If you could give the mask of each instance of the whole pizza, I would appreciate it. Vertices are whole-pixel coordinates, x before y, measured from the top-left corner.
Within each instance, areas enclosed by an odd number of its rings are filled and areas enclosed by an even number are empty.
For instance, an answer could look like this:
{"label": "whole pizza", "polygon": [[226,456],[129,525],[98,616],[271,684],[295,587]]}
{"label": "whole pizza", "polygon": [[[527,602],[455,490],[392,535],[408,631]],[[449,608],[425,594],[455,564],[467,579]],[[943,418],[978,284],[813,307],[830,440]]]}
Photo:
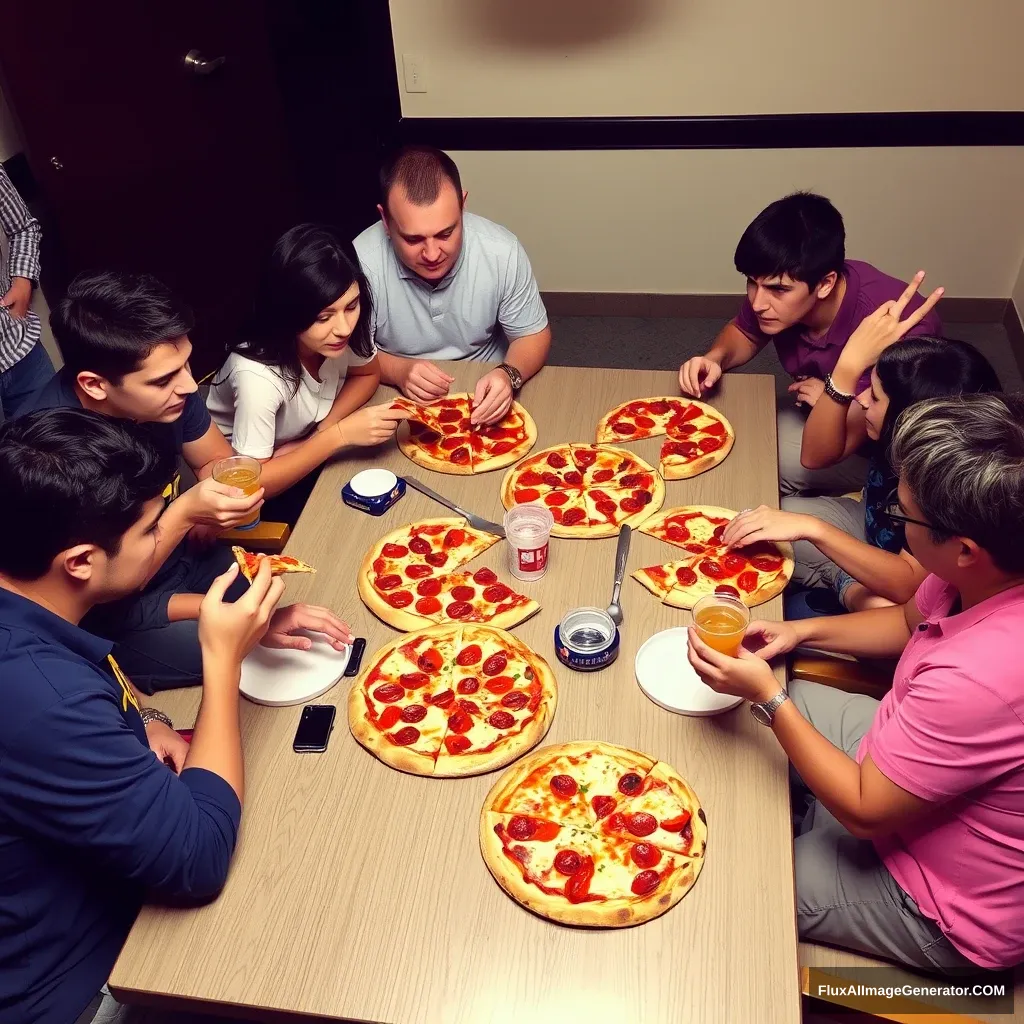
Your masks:
{"label": "whole pizza", "polygon": [[506,510],[522,503],[538,502],[548,506],[554,517],[552,536],[590,538],[615,536],[624,523],[634,527],[660,508],[665,497],[665,484],[659,473],[632,452],[604,445],[565,443],[548,448],[526,458],[507,473],[502,483],[502,500]]}
{"label": "whole pizza", "polygon": [[377,652],[351,688],[348,705],[350,730],[357,741],[390,766],[414,774],[452,777],[485,772],[509,763],[539,742],[548,730],[557,702],[556,680],[547,662],[510,633],[490,626],[449,624],[402,637]]}
{"label": "whole pizza", "polygon": [[358,572],[357,587],[361,599],[374,614],[396,629],[410,631],[452,621],[469,622],[488,622],[497,627],[509,628],[525,620],[539,609],[538,603],[504,584],[490,568],[483,567],[473,572],[461,568],[497,541],[498,536],[473,529],[462,517],[444,517],[424,520],[400,527],[384,537],[367,553]]}
{"label": "whole pizza", "polygon": [[660,470],[665,479],[673,480],[693,477],[714,467],[724,460],[733,447],[735,431],[727,419],[706,403],[678,397],[653,397],[624,402],[606,414],[598,424],[596,440],[600,443],[631,441],[666,434],[667,438],[661,447]]}
{"label": "whole pizza", "polygon": [[532,449],[537,440],[537,428],[531,416],[518,402],[514,402],[505,417],[498,423],[480,427],[471,424],[472,396],[465,392],[451,395],[423,407],[401,397],[392,404],[414,413],[406,429],[399,433],[399,447],[408,458],[419,466],[440,473],[467,475],[501,469],[513,464]]}
{"label": "whole pizza", "polygon": [[654,536],[680,548],[686,554],[664,564],[638,569],[632,576],[667,605],[690,610],[700,598],[716,593],[739,597],[749,608],[761,604],[780,594],[791,578],[794,566],[792,546],[786,542],[762,542],[737,550],[727,550],[721,538],[726,526],[738,513],[731,510],[710,506],[683,506],[665,510],[647,520],[640,528],[641,532]]}
{"label": "whole pizza", "polygon": [[485,798],[480,821],[481,855],[500,886],[514,899],[536,913],[565,924],[612,927],[637,924],[666,912],[690,890],[702,868],[707,840],[707,819],[692,788],[669,766],[630,749],[595,741],[546,747],[521,760],[503,774]]}

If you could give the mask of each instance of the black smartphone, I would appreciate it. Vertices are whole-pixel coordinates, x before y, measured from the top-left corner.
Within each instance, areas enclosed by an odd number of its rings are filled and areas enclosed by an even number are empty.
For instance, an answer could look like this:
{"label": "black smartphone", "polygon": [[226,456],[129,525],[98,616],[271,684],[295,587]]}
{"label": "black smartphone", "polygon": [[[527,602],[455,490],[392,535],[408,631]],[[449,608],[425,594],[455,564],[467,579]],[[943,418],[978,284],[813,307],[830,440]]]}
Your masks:
{"label": "black smartphone", "polygon": [[344,673],[344,677],[354,677],[359,673],[367,642],[365,638],[356,638],[353,642],[350,658]]}
{"label": "black smartphone", "polygon": [[333,729],[336,712],[336,707],[332,705],[322,705],[310,704],[303,708],[293,743],[293,751],[298,752],[324,752],[327,748],[330,735]]}

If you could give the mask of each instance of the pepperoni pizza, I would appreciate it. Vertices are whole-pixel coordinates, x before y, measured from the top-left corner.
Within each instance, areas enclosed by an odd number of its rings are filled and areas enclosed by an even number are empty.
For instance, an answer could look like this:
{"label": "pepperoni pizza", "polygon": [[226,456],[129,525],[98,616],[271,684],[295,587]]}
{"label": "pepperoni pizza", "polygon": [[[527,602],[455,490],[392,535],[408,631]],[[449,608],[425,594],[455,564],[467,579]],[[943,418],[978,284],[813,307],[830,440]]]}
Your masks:
{"label": "pepperoni pizza", "polygon": [[251,583],[259,569],[261,560],[265,558],[270,562],[272,577],[288,573],[306,573],[311,574],[316,572],[315,568],[292,556],[273,554],[266,555],[249,552],[238,546],[233,546],[231,550],[242,575]]}
{"label": "pepperoni pizza", "polygon": [[665,479],[672,480],[693,477],[714,467],[724,460],[731,450],[735,439],[735,433],[730,423],[722,414],[703,402],[675,397],[653,397],[625,402],[609,412],[598,424],[596,440],[600,443],[631,441],[667,434],[667,440],[662,444],[660,470]]}
{"label": "pepperoni pizza", "polygon": [[356,740],[390,766],[410,773],[448,777],[471,775],[503,766],[534,746],[544,737],[554,714],[557,698],[556,680],[546,661],[510,633],[488,626],[452,623],[407,635],[378,651],[349,692],[349,726]]}
{"label": "pepperoni pizza", "polygon": [[531,450],[537,440],[537,429],[532,417],[518,402],[514,402],[505,417],[498,423],[479,427],[471,424],[472,398],[468,393],[452,394],[427,406],[420,406],[405,399],[396,399],[393,405],[413,413],[407,428],[399,436],[399,447],[408,458],[419,466],[440,473],[467,475],[501,469],[511,465]]}
{"label": "pepperoni pizza", "polygon": [[374,614],[396,629],[409,631],[455,620],[465,622],[488,622],[499,627],[512,627],[538,611],[538,603],[503,584],[490,568],[483,567],[473,572],[461,568],[499,540],[498,536],[473,529],[461,516],[423,520],[398,528],[380,540],[367,554],[359,571],[357,585],[361,599]]}
{"label": "pepperoni pizza", "polygon": [[633,573],[634,578],[668,605],[689,610],[700,598],[715,593],[738,596],[749,608],[764,603],[781,592],[789,582],[794,568],[793,549],[787,542],[763,542],[733,551],[727,550],[721,538],[726,526],[737,513],[727,509],[708,506],[683,506],[666,510],[648,520],[640,527],[641,531],[681,548],[687,554],[670,562],[640,569]]}
{"label": "pepperoni pizza", "polygon": [[507,770],[487,795],[480,817],[480,849],[491,873],[506,892],[530,910],[563,924],[616,927],[641,923],[667,911],[685,895],[701,872],[707,841],[707,819],[693,790],[671,767],[635,751],[601,742],[575,742],[541,749]]}
{"label": "pepperoni pizza", "polygon": [[553,536],[592,538],[615,536],[623,523],[634,527],[660,508],[666,495],[664,481],[652,467],[629,451],[602,445],[561,444],[533,454],[508,471],[502,483],[502,502],[507,509],[519,504],[535,502],[547,505],[554,517]]}

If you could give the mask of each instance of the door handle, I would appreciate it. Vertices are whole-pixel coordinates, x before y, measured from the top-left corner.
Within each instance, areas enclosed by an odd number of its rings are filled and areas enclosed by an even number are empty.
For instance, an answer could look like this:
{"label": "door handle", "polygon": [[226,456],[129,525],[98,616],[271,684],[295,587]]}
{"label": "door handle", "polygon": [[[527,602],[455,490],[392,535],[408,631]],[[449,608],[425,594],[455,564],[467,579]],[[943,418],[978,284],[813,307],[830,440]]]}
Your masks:
{"label": "door handle", "polygon": [[208,60],[203,58],[199,49],[191,49],[183,59],[185,69],[190,73],[201,76],[210,75],[221,67],[226,61],[226,57],[222,56]]}

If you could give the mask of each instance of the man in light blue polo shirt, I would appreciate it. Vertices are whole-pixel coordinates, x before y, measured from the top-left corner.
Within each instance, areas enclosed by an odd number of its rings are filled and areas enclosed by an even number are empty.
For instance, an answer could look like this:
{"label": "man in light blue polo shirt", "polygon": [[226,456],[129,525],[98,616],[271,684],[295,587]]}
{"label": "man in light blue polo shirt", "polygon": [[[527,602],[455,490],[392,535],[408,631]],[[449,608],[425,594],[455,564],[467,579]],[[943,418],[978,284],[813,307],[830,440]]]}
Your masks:
{"label": "man in light blue polo shirt", "polygon": [[446,395],[453,380],[431,360],[470,359],[501,364],[482,376],[475,387],[473,421],[482,424],[497,422],[507,413],[516,391],[544,365],[552,341],[547,316],[526,252],[513,234],[498,224],[464,211],[466,197],[456,164],[440,150],[418,146],[405,148],[381,169],[381,220],[361,233],[353,243],[373,293],[376,341],[383,382],[395,386],[415,402],[428,403]]}

